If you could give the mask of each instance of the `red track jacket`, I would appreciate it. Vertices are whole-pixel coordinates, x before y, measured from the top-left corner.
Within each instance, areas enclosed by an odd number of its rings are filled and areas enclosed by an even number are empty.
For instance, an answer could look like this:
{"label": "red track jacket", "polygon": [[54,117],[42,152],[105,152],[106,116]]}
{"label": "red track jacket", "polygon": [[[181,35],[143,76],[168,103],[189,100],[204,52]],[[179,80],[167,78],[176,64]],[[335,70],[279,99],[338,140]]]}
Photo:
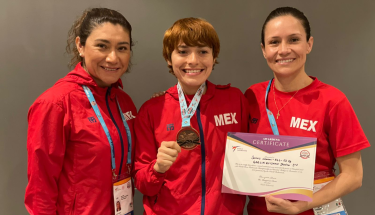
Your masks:
{"label": "red track jacket", "polygon": [[75,69],[40,96],[30,108],[28,116],[29,123],[27,140],[28,158],[28,178],[29,182],[26,189],[25,204],[29,213],[37,215],[42,214],[83,214],[114,214],[110,145],[104,131],[91,106],[81,85],[86,85],[91,89],[110,133],[114,143],[116,163],[116,172],[119,173],[121,156],[124,156],[121,171],[125,172],[128,145],[126,132],[116,102],[116,96],[130,128],[133,134],[133,123],[136,113],[136,109],[130,97],[118,87],[122,87],[121,79],[109,88],[100,88],[86,71],[78,64]]}
{"label": "red track jacket", "polygon": [[[149,100],[141,107],[135,123],[136,141],[135,164],[135,186],[144,194],[143,201],[146,214],[159,214],[178,215],[187,214],[191,215],[204,214],[210,215],[217,214],[242,214],[246,200],[246,196],[221,193],[223,164],[227,132],[247,132],[249,116],[247,102],[240,90],[229,86],[217,86],[207,81],[207,91],[202,97],[198,108],[191,120],[192,127],[199,131],[201,139],[201,145],[192,150],[182,150],[175,162],[167,172],[163,174],[158,173],[153,169],[157,156],[157,151],[162,141],[176,141],[176,136],[181,127],[181,117],[177,89],[176,85],[169,89],[165,95]],[[193,96],[188,96],[187,100],[188,106]]]}

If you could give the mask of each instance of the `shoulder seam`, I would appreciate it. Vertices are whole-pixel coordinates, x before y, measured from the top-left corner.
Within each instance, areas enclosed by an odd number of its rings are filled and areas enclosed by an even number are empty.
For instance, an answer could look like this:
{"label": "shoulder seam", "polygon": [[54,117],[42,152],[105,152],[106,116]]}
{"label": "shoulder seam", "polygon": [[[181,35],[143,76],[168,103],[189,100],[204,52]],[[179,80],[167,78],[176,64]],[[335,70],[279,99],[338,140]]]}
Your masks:
{"label": "shoulder seam", "polygon": [[79,84],[75,83],[75,87],[64,94],[61,94],[58,99],[58,101],[54,102],[46,100],[47,99],[39,99],[38,103],[48,103],[56,105],[62,109],[63,111],[64,109],[62,104],[65,97],[75,91],[78,90],[78,85]]}

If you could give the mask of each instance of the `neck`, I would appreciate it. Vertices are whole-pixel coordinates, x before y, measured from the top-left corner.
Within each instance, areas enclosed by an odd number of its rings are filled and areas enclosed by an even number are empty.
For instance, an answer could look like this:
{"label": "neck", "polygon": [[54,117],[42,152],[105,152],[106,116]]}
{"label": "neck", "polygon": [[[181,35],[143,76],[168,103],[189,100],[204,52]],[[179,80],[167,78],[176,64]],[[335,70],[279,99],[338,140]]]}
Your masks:
{"label": "neck", "polygon": [[275,82],[274,83],[277,90],[284,92],[291,92],[299,90],[309,85],[313,82],[313,79],[311,78],[303,71],[293,76],[286,76],[278,75],[274,73]]}
{"label": "neck", "polygon": [[[184,85],[180,82],[179,82],[185,95],[195,95],[198,90],[200,86],[201,85],[197,86],[189,87]],[[207,89],[207,84],[204,89],[203,94],[205,94]]]}

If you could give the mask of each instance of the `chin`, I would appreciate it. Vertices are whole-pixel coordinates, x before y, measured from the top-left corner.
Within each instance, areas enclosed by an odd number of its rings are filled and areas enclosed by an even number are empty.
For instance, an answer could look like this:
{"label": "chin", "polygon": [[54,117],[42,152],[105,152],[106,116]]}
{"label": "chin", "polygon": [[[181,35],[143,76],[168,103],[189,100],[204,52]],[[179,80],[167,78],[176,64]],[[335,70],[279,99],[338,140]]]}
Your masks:
{"label": "chin", "polygon": [[104,81],[104,82],[106,86],[110,86],[118,81],[118,79],[114,80],[110,80]]}
{"label": "chin", "polygon": [[283,68],[284,69],[279,69],[273,70],[275,75],[280,76],[287,77],[296,75],[298,72],[299,71],[295,69]]}
{"label": "chin", "polygon": [[205,81],[193,80],[185,82],[186,85],[190,87],[198,87],[202,85]]}

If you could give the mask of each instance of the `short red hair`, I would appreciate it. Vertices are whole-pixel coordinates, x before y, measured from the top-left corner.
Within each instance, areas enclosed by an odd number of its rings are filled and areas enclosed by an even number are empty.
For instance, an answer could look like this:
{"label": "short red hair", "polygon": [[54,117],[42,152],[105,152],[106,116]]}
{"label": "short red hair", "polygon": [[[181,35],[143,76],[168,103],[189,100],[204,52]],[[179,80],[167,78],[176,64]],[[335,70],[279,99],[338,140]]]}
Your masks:
{"label": "short red hair", "polygon": [[[182,40],[187,46],[195,47],[193,46],[207,46],[213,49],[213,58],[217,60],[220,50],[220,43],[219,38],[214,28],[210,23],[203,19],[199,18],[185,18],[176,21],[169,29],[165,32],[163,42],[163,56],[165,60],[171,62],[171,54],[177,47]],[[170,69],[170,73],[174,74],[172,67],[168,66]],[[219,63],[215,60],[214,65]]]}

